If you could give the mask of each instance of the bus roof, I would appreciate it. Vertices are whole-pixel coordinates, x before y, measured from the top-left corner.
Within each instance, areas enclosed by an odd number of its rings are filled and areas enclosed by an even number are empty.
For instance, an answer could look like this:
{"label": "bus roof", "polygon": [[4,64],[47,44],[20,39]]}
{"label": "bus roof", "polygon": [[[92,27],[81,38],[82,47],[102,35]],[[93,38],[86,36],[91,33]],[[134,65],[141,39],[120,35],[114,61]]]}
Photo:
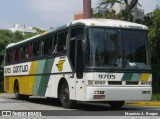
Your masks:
{"label": "bus roof", "polygon": [[82,19],[73,21],[72,24],[82,23],[86,25],[87,26],[104,26],[108,27],[106,26],[110,27],[114,27],[125,28],[140,29],[148,30],[147,26],[131,22],[119,20],[109,19],[96,19],[92,18],[94,19]]}
{"label": "bus roof", "polygon": [[8,48],[22,43],[32,40],[32,39],[40,37],[45,35],[46,34],[58,31],[58,30],[66,28],[70,25],[83,24],[86,26],[101,26],[112,27],[116,28],[114,27],[121,28],[136,29],[148,30],[147,26],[135,23],[124,21],[120,20],[108,19],[96,19],[92,18],[94,19],[82,19],[73,21],[67,24],[60,27],[58,27],[47,32],[40,34],[24,40],[16,43],[12,43],[7,46],[6,48]]}

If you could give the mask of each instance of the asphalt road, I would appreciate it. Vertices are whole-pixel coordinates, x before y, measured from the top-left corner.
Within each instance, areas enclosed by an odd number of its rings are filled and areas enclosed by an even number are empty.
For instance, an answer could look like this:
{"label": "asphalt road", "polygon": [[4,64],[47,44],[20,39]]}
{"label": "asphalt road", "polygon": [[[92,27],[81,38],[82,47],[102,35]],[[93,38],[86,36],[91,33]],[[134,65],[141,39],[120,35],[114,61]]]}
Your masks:
{"label": "asphalt road", "polygon": [[[64,109],[57,100],[53,99],[48,99],[41,97],[32,97],[28,100],[16,100],[13,95],[4,94],[0,94],[0,110],[9,110],[24,111],[28,110],[33,111],[42,111],[42,114],[48,116],[46,115],[57,116],[108,116],[125,116],[125,115],[130,113],[135,115],[136,116],[144,116],[142,115],[136,115],[136,114],[150,112],[150,113],[152,112],[159,115],[158,116],[160,116],[160,107],[138,106],[129,106],[125,105],[120,109],[114,109],[109,106],[110,105],[104,104],[100,104],[78,103],[77,107],[74,109]],[[158,115],[154,115],[156,116]]]}

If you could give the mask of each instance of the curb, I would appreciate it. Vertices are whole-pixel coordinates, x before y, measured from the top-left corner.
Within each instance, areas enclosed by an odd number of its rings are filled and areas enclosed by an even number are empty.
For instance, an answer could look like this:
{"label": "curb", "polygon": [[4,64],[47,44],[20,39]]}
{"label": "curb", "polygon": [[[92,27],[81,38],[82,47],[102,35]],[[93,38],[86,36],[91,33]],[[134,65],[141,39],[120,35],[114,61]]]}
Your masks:
{"label": "curb", "polygon": [[156,101],[152,101],[148,102],[137,102],[129,103],[125,103],[125,105],[130,106],[160,106],[160,101],[154,102]]}
{"label": "curb", "polygon": [[[126,102],[125,105],[130,106],[160,106],[160,101],[146,101],[142,102]],[[0,98],[13,98],[16,96],[14,94],[2,93],[0,93]]]}
{"label": "curb", "polygon": [[16,95],[12,94],[7,93],[9,94],[5,93],[0,93],[0,98],[15,98],[15,96]]}

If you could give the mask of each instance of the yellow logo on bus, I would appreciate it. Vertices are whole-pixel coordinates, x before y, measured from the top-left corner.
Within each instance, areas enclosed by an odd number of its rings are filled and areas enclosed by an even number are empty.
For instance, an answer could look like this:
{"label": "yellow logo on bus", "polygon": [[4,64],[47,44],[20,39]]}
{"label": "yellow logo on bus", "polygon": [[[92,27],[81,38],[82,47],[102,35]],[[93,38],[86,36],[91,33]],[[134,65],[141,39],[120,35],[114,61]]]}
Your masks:
{"label": "yellow logo on bus", "polygon": [[65,61],[66,60],[61,60],[58,62],[59,63],[55,65],[57,66],[59,71],[62,71],[63,69],[63,65]]}

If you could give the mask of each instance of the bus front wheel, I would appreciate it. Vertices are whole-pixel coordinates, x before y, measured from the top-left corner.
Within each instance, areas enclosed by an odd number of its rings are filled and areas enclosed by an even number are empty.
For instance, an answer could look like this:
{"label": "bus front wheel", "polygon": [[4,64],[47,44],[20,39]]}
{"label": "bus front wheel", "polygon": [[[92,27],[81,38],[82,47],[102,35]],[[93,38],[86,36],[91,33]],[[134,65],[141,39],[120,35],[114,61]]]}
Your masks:
{"label": "bus front wheel", "polygon": [[118,109],[122,107],[124,105],[125,101],[110,101],[108,102],[111,107],[114,108]]}
{"label": "bus front wheel", "polygon": [[73,108],[75,106],[76,102],[72,100],[69,99],[69,89],[67,84],[65,83],[63,83],[60,88],[60,92],[59,96],[61,104],[64,108]]}

